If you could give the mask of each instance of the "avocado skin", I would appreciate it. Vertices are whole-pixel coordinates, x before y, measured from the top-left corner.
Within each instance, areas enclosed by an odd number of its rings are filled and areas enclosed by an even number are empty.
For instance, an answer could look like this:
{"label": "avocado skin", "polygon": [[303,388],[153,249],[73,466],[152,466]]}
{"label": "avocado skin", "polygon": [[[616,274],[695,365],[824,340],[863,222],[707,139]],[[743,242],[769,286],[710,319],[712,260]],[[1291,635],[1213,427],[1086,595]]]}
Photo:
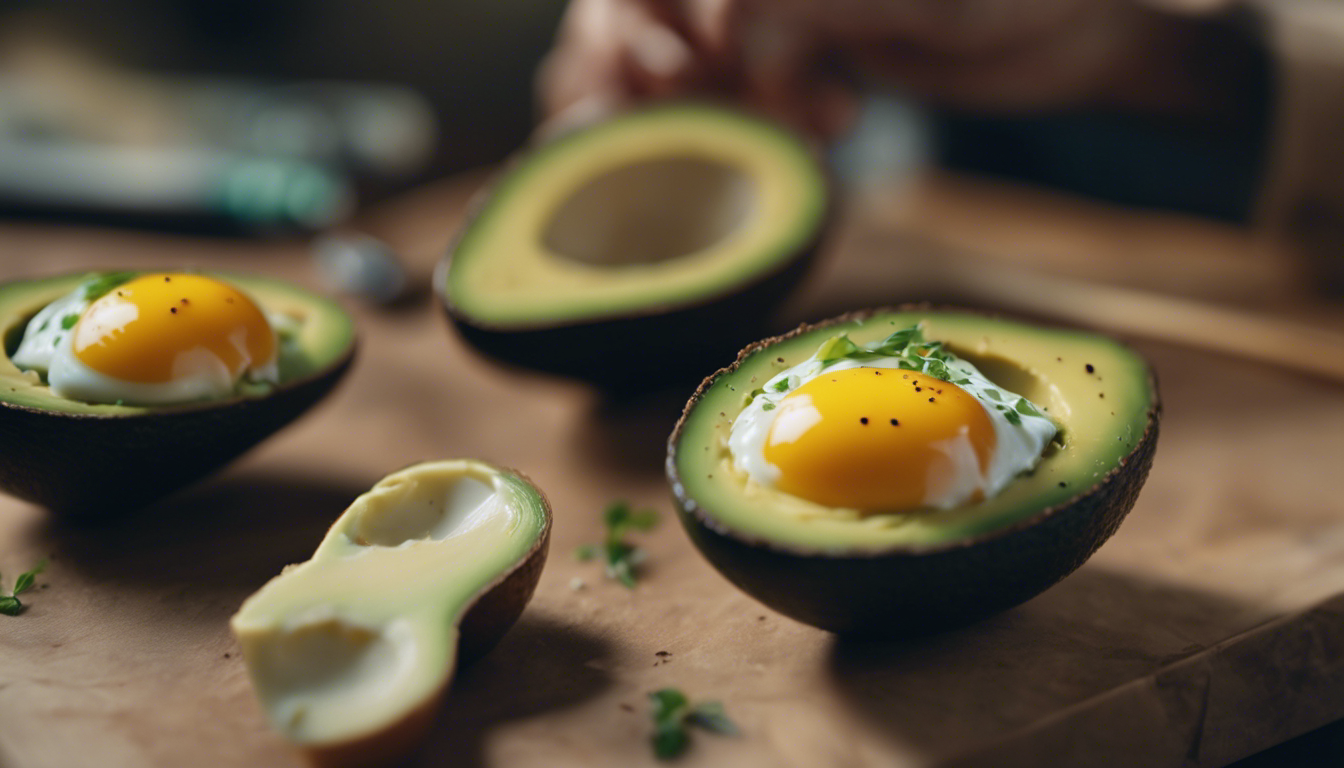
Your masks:
{"label": "avocado skin", "polygon": [[840,634],[891,637],[917,635],[963,625],[1021,603],[1042,592],[1081,566],[1117,529],[1134,504],[1153,461],[1158,429],[1156,416],[1140,441],[1120,466],[1091,489],[1067,503],[1046,510],[1012,527],[949,546],[874,554],[837,555],[786,550],[763,541],[749,542],[718,525],[684,493],[669,459],[677,511],[683,526],[701,553],[731,582],[773,609],[798,621]]}
{"label": "avocado skin", "polygon": [[157,410],[131,417],[55,412],[0,402],[0,490],[66,515],[86,517],[108,516],[146,505],[209,474],[286,425],[328,394],[353,363],[353,344],[342,358],[313,377],[283,385],[265,398],[238,400],[219,404]]}
{"label": "avocado skin", "polygon": [[[466,341],[484,354],[500,362],[589,382],[616,393],[649,391],[712,366],[762,334],[771,313],[805,277],[820,248],[826,227],[822,227],[812,241],[781,269],[748,286],[738,286],[723,295],[708,297],[676,308],[650,307],[642,314],[528,328],[495,328],[474,322],[455,307],[450,296],[441,287],[437,292],[446,317]],[[444,280],[436,279],[436,286],[446,285]],[[451,254],[443,267],[445,275]]]}
{"label": "avocado skin", "polygon": [[1152,466],[1159,429],[1161,405],[1155,378],[1150,368],[1144,383],[1151,395],[1143,436],[1106,476],[1067,501],[1041,510],[1014,524],[976,536],[940,545],[890,547],[880,551],[812,551],[742,534],[719,522],[687,492],[675,462],[685,426],[695,406],[719,376],[732,371],[750,355],[776,341],[850,319],[906,309],[931,310],[930,305],[920,304],[854,312],[747,346],[739,354],[737,363],[706,378],[691,398],[668,441],[666,469],[678,517],[691,540],[711,564],[733,584],[776,611],[807,624],[846,636],[895,638],[920,635],[962,626],[1033,598],[1080,567],[1116,530],[1134,505]]}

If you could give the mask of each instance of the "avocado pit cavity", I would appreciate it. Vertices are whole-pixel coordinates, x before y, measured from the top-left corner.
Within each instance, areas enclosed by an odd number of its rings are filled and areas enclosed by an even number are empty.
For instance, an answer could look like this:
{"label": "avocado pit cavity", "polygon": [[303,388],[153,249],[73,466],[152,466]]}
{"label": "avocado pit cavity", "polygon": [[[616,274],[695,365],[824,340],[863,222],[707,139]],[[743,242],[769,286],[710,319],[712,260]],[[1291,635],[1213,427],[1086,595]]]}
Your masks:
{"label": "avocado pit cavity", "polygon": [[691,156],[674,156],[647,160],[609,170],[586,181],[558,206],[541,236],[544,246],[557,254],[581,262],[602,266],[657,263],[678,258],[712,247],[739,231],[759,206],[755,181],[741,170],[723,162]]}

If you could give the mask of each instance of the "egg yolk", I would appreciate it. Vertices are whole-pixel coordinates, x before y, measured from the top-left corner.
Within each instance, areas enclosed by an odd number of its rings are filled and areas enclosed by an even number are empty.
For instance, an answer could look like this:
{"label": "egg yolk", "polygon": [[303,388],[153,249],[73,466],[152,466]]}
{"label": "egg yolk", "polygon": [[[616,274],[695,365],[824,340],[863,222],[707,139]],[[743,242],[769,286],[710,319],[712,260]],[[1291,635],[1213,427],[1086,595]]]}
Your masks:
{"label": "egg yolk", "polygon": [[207,355],[224,365],[235,379],[250,369],[269,363],[276,355],[276,341],[267,319],[253,301],[233,286],[205,276],[182,274],[151,274],[132,279],[93,302],[83,313],[73,332],[73,352],[80,361],[97,372],[125,381],[151,384],[168,382],[189,374]]}
{"label": "egg yolk", "polygon": [[780,470],[777,489],[826,506],[853,508],[866,511],[901,511],[925,506],[966,470],[967,444],[972,451],[981,485],[997,440],[992,421],[982,404],[966,391],[946,381],[912,371],[895,369],[855,368],[819,375],[782,399],[766,440],[763,457]]}

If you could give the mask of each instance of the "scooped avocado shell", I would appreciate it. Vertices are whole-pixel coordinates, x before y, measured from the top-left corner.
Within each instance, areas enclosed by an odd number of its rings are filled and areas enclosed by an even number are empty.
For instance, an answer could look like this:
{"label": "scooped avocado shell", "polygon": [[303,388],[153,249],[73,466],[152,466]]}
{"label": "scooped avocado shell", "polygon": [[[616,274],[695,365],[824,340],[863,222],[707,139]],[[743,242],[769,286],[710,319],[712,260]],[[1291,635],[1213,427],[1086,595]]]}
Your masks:
{"label": "scooped avocado shell", "polygon": [[[731,365],[707,379],[691,399],[669,441],[668,473],[682,523],[699,550],[731,581],[766,604],[805,623],[842,633],[896,635],[930,630],[963,623],[1027,600],[1076,569],[1114,532],[1133,505],[1152,462],[1161,411],[1155,381],[1146,363],[1128,348],[1112,340],[1084,332],[1045,328],[961,311],[906,307],[853,313],[751,345]],[[823,509],[778,492],[749,485],[726,451],[727,434],[748,395],[774,374],[811,356],[824,341],[844,331],[856,343],[872,341],[919,322],[927,339],[941,341],[1003,387],[1045,408],[1062,429],[1062,444],[1048,449],[1035,470],[1014,480],[995,497],[952,509],[868,516]]]}
{"label": "scooped avocado shell", "polygon": [[561,137],[520,156],[485,195],[442,264],[434,283],[448,313],[464,337],[489,354],[512,363],[617,386],[636,386],[651,377],[664,382],[670,372],[700,369],[758,335],[757,324],[801,277],[822,235],[830,207],[828,179],[807,144],[770,122],[720,107],[679,103],[645,108]]}
{"label": "scooped avocado shell", "polygon": [[287,568],[246,601],[231,621],[254,685],[272,726],[320,766],[390,765],[414,749],[427,729],[450,682],[459,652],[468,656],[483,654],[514,623],[531,597],[545,563],[552,515],[544,496],[521,475],[474,460],[424,462],[388,476],[354,501],[334,524],[309,561]]}
{"label": "scooped avocado shell", "polygon": [[247,292],[263,309],[295,319],[293,334],[280,343],[279,384],[265,393],[180,406],[145,407],[89,404],[57,396],[34,373],[21,371],[10,359],[30,318],[50,302],[72,291],[90,277],[87,272],[0,285],[0,333],[4,353],[0,360],[0,451],[0,490],[59,511],[99,517],[146,504],[210,473],[288,424],[329,393],[353,361],[355,342],[352,318],[333,302],[287,283],[268,278],[233,274],[215,275]]}

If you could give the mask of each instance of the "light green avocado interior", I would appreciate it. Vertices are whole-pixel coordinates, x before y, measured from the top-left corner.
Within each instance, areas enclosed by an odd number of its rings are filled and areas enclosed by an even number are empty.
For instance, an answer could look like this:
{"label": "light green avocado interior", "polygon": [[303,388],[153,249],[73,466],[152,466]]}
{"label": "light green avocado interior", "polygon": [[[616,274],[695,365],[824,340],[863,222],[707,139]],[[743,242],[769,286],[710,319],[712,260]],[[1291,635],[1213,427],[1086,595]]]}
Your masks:
{"label": "light green avocado interior", "polygon": [[758,276],[770,274],[801,254],[815,237],[827,212],[827,181],[813,154],[801,140],[779,127],[741,113],[705,105],[677,104],[644,109],[560,138],[522,157],[501,179],[459,239],[440,285],[458,312],[480,324],[498,327],[529,327],[551,322],[605,317],[688,304],[729,293]]}
{"label": "light green avocado interior", "polygon": [[[341,307],[332,301],[284,282],[260,276],[223,273],[202,273],[231,283],[246,293],[265,311],[282,315],[296,322],[281,335],[278,361],[280,385],[306,378],[329,367],[348,352],[354,339],[354,321]],[[9,358],[20,342],[29,320],[46,305],[72,291],[96,273],[82,273],[0,285],[0,333],[4,354],[0,358],[0,402],[52,411],[109,415],[136,415],[165,407],[129,406],[89,404],[60,397],[51,391],[35,373],[20,370]]]}
{"label": "light green avocado interior", "polygon": [[285,569],[243,604],[230,623],[239,640],[257,693],[273,726],[293,742],[303,745],[337,744],[368,737],[394,725],[443,689],[455,663],[460,616],[476,597],[526,559],[544,535],[548,524],[547,505],[538,491],[522,477],[473,460],[447,460],[416,465],[386,477],[352,503],[331,528],[309,561]]}
{"label": "light green avocado interior", "polygon": [[[967,313],[910,311],[884,314],[816,329],[755,351],[733,372],[718,376],[685,418],[673,459],[684,493],[720,525],[750,539],[821,551],[878,550],[891,547],[935,545],[969,538],[1015,523],[1087,491],[1118,465],[1143,437],[1155,399],[1147,364],[1130,349],[1110,339],[1078,331],[1049,329]],[[823,342],[842,332],[859,344],[875,341],[915,323],[921,323],[927,340],[945,342],[952,352],[976,365],[991,381],[1038,404],[1060,426],[1062,445],[1051,445],[1034,471],[1014,479],[1001,493],[987,500],[953,509],[864,516],[855,510],[831,509],[749,482],[733,467],[727,444],[731,426],[751,392],[775,374],[812,356]]]}

